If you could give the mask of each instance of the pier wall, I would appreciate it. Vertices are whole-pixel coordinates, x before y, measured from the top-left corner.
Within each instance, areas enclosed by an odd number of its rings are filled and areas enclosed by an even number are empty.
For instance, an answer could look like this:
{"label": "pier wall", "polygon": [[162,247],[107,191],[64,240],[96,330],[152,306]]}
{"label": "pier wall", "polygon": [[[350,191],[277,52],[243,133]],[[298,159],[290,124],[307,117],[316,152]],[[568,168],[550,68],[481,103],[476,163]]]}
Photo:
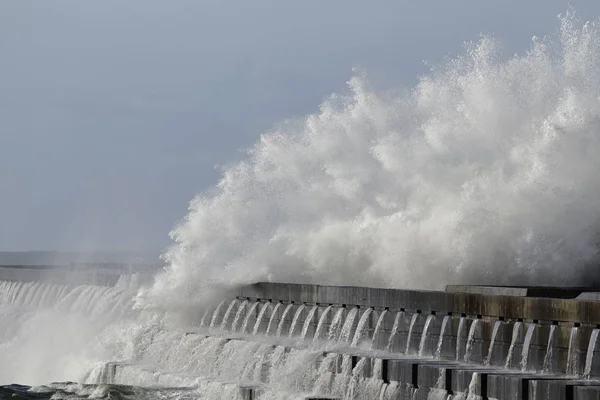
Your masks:
{"label": "pier wall", "polygon": [[[424,399],[451,394],[458,398],[464,393],[469,399],[582,400],[600,399],[600,355],[596,345],[600,324],[600,304],[598,292],[589,289],[461,286],[450,286],[444,291],[425,291],[342,286],[329,286],[281,283],[258,283],[238,288],[230,298],[205,310],[203,325],[206,335],[232,334],[232,340],[252,340],[254,334],[276,337],[276,342],[290,350],[299,347],[307,349],[316,348],[315,343],[326,342],[332,334],[347,344],[343,350],[323,349],[323,357],[337,350],[333,373],[350,373],[343,369],[344,357],[351,357],[351,374],[360,366],[362,376],[380,379],[386,383],[395,383],[404,393],[397,398]],[[108,286],[115,285],[121,274],[111,271],[79,271],[70,269],[9,266],[0,268],[0,280],[39,281],[68,284],[90,284]],[[150,282],[151,276],[141,276]],[[115,365],[115,371],[123,367]]]}
{"label": "pier wall", "polygon": [[[274,283],[259,283],[239,288],[237,295],[239,302],[280,304],[270,324],[278,326],[282,336],[289,335],[293,317],[304,322],[314,308],[307,335],[312,338],[319,320],[323,321],[322,331],[327,333],[337,312],[343,313],[343,321],[354,308],[357,316],[350,328],[354,330],[367,309],[371,309],[367,316],[367,337],[376,349],[420,357],[414,360],[392,360],[385,379],[403,382],[428,393],[433,389],[450,392],[477,390],[482,398],[513,399],[600,399],[600,359],[592,332],[600,326],[600,301],[596,301],[597,294],[589,289],[566,288],[508,288],[452,286],[443,291],[428,291]],[[449,375],[447,379],[440,379],[442,372]],[[291,336],[299,335],[297,327]],[[375,336],[377,322],[381,324]],[[392,336],[394,324],[398,325]]]}

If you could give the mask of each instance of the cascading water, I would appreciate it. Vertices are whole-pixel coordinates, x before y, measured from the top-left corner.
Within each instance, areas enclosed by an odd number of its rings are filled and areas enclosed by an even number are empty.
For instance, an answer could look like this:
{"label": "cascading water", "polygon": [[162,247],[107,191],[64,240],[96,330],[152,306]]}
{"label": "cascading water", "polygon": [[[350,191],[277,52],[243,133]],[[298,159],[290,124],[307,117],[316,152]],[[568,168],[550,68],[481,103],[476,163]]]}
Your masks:
{"label": "cascading water", "polygon": [[[258,315],[254,326],[252,332],[253,336],[259,333],[260,326],[264,318],[264,316],[267,310],[272,308],[272,304],[269,300],[269,302],[265,302],[260,311]],[[268,330],[268,325],[267,328]]]}
{"label": "cascading water", "polygon": [[227,309],[223,317],[220,328],[221,330],[225,330],[229,326],[229,322],[230,316],[234,308],[239,302],[237,299],[233,299],[235,300],[232,300]]}
{"label": "cascading water", "polygon": [[220,315],[220,311],[225,303],[226,301],[227,300],[222,300],[214,311],[212,315],[211,321],[209,327],[210,328],[214,328],[216,325],[217,320]]}
{"label": "cascading water", "polygon": [[336,370],[336,363],[339,355],[335,353],[328,353],[323,360],[320,366],[317,374],[318,376],[317,380],[316,380],[314,389],[315,393],[331,393],[331,390]]}
{"label": "cascading water", "polygon": [[511,366],[514,350],[516,344],[519,336],[520,335],[521,323],[520,321],[516,321],[513,326],[512,336],[511,337],[511,341],[505,363],[505,368],[510,368]]}
{"label": "cascading water", "polygon": [[591,377],[593,361],[594,354],[596,347],[598,336],[600,332],[600,329],[596,328],[591,333],[587,351],[584,369],[583,378],[586,379],[590,379]]}
{"label": "cascading water", "polygon": [[5,382],[21,381],[35,384],[51,382],[58,375],[75,380],[81,377],[81,372],[91,370],[97,360],[107,356],[122,337],[121,329],[135,329],[138,319],[142,317],[139,312],[132,309],[134,296],[139,287],[135,280],[127,276],[121,276],[113,287],[86,285],[66,285],[38,282],[0,281],[0,353],[4,362],[0,365],[0,379]]}
{"label": "cascading water", "polygon": [[302,331],[301,332],[300,337],[303,341],[305,339],[313,319],[318,309],[318,306],[314,305],[311,309],[308,314],[303,325]]}
{"label": "cascading water", "polygon": [[383,325],[386,317],[388,313],[387,309],[381,312],[378,319],[374,330],[372,339],[371,344],[371,349],[374,349],[379,345],[380,337]]}
{"label": "cascading water", "polygon": [[240,332],[245,333],[247,333],[247,330],[249,322],[252,317],[256,311],[257,307],[260,305],[260,302],[255,302],[250,308],[246,314],[246,316],[240,330]]}
{"label": "cascading water", "polygon": [[502,320],[497,320],[494,324],[491,337],[490,344],[488,349],[488,353],[484,361],[484,365],[488,367],[491,363],[491,360],[493,356],[494,347],[496,339],[499,329],[502,324]]}
{"label": "cascading water", "polygon": [[456,342],[456,347],[455,358],[457,361],[460,360],[461,356],[462,348],[463,341],[462,340],[463,334],[466,318],[461,316],[458,327],[457,331]]}
{"label": "cascading water", "polygon": [[406,345],[404,354],[409,354],[410,350],[411,341],[415,324],[420,314],[415,312],[412,316],[411,319],[407,336]]}
{"label": "cascading water", "polygon": [[231,326],[231,331],[233,332],[237,332],[238,330],[239,324],[246,310],[248,304],[248,300],[243,300],[245,301],[242,301],[238,308]]}
{"label": "cascading water", "polygon": [[293,303],[287,305],[283,312],[277,328],[276,336],[279,337],[282,335],[282,332],[285,324],[286,318],[289,312],[294,305]]}
{"label": "cascading water", "polygon": [[579,357],[578,344],[579,330],[578,326],[572,326],[570,335],[566,367],[566,373],[569,375],[577,375],[579,366]]}
{"label": "cascading water", "polygon": [[282,305],[282,303],[278,302],[273,309],[271,313],[265,334],[270,336],[273,325],[274,318],[276,317],[278,312]]}
{"label": "cascading water", "polygon": [[421,338],[419,345],[418,352],[418,357],[423,357],[427,340],[427,336],[432,320],[434,320],[435,316],[436,315],[430,314],[427,318],[424,325]]}
{"label": "cascading water", "polygon": [[520,365],[522,371],[526,371],[528,365],[529,355],[530,346],[534,331],[537,326],[536,322],[532,322],[528,327],[523,344],[522,352],[522,356],[521,360]]}
{"label": "cascading water", "polygon": [[439,359],[441,358],[441,355],[443,347],[444,338],[447,326],[448,326],[448,322],[450,321],[451,317],[450,315],[445,315],[442,321],[442,322],[438,341],[434,355],[434,358]]}
{"label": "cascading water", "polygon": [[301,304],[296,311],[292,320],[292,321],[289,332],[289,338],[293,337],[295,330],[296,327],[300,318],[300,316],[306,307],[304,304]]}
{"label": "cascading water", "polygon": [[370,316],[373,310],[372,308],[367,308],[363,313],[360,318],[351,344],[352,347],[356,347],[360,345],[364,338],[366,334],[369,327],[369,322]]}
{"label": "cascading water", "polygon": [[475,337],[477,330],[481,323],[481,319],[477,318],[477,319],[473,320],[468,334],[466,346],[465,350],[464,361],[468,363],[472,362],[473,352],[473,348],[475,341]]}
{"label": "cascading water", "polygon": [[332,388],[332,394],[337,397],[341,398],[345,398],[352,374],[352,359],[350,355],[343,355],[342,358],[341,368],[338,372],[334,378]]}
{"label": "cascading water", "polygon": [[477,388],[480,384],[480,374],[476,372],[473,372],[470,383],[468,388],[466,400],[474,400],[478,399],[477,392]]}
{"label": "cascading water", "polygon": [[388,339],[388,342],[386,348],[388,351],[392,351],[394,348],[394,341],[398,332],[401,321],[403,320],[405,315],[404,311],[398,311],[396,314],[390,335]]}
{"label": "cascading water", "polygon": [[369,397],[360,397],[360,393],[361,385],[364,380],[364,370],[366,362],[366,358],[361,358],[356,365],[352,370],[352,375],[346,392],[344,398],[351,400],[354,399],[367,398]]}
{"label": "cascading water", "polygon": [[200,326],[201,327],[205,327],[206,325],[206,321],[209,315],[211,315],[210,310],[212,309],[211,307],[207,307],[201,319]]}
{"label": "cascading water", "polygon": [[343,316],[345,311],[345,307],[340,307],[337,311],[331,323],[330,328],[328,334],[328,341],[334,341],[338,339],[340,335],[341,330],[343,321]]}
{"label": "cascading water", "polygon": [[313,341],[317,341],[321,339],[325,325],[325,322],[332,308],[332,306],[328,306],[323,312],[320,317],[316,328],[315,333],[313,340]]}
{"label": "cascading water", "polygon": [[359,310],[359,308],[355,307],[349,311],[343,326],[342,327],[339,338],[339,342],[345,343],[350,341],[351,336],[353,331],[354,323]]}
{"label": "cascading water", "polygon": [[542,371],[545,373],[549,373],[553,372],[553,350],[556,331],[557,325],[553,324],[550,327],[546,352],[543,362]]}

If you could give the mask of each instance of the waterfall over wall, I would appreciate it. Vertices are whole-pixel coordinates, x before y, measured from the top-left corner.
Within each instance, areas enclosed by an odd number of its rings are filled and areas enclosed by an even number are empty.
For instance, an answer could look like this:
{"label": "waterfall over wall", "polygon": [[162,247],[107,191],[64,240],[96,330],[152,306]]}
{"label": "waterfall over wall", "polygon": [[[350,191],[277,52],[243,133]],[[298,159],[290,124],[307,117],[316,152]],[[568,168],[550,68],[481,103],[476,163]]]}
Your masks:
{"label": "waterfall over wall", "polygon": [[[112,278],[113,286],[101,286],[90,284],[76,284],[60,283],[61,273],[52,276],[51,272],[45,272],[44,277],[53,276],[47,281],[32,281],[0,280],[0,355],[3,360],[0,364],[0,383],[25,382],[30,384],[47,383],[56,380],[80,381],[92,366],[105,357],[112,358],[116,355],[110,348],[116,344],[108,341],[119,340],[118,331],[130,322],[138,319],[138,313],[133,310],[134,298],[139,288],[139,279],[134,275],[123,275]],[[20,269],[0,268],[0,277],[30,277],[29,273]],[[91,282],[99,282],[92,275]],[[80,275],[76,280],[83,281]]]}

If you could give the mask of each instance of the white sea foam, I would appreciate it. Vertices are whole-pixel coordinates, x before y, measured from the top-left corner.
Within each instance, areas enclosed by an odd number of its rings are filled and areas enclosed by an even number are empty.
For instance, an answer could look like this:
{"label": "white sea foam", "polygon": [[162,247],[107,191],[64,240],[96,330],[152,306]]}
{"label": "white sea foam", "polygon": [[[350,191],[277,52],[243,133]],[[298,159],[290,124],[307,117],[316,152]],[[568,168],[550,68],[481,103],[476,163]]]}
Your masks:
{"label": "white sea foam", "polygon": [[527,53],[502,58],[500,43],[487,36],[466,45],[464,53],[422,77],[416,87],[400,95],[372,91],[365,74],[359,71],[349,82],[350,92],[334,95],[323,102],[319,112],[287,123],[264,135],[248,152],[247,159],[224,168],[217,186],[198,195],[191,203],[189,213],[171,234],[176,244],[164,254],[169,266],[151,289],[140,294],[137,304],[180,308],[213,292],[237,284],[268,280],[426,288],[439,288],[451,282],[546,283],[576,284],[582,278],[587,264],[596,260],[598,252],[600,174],[600,35],[598,22],[580,24],[571,12],[560,18],[560,31],[554,38],[534,39]]}

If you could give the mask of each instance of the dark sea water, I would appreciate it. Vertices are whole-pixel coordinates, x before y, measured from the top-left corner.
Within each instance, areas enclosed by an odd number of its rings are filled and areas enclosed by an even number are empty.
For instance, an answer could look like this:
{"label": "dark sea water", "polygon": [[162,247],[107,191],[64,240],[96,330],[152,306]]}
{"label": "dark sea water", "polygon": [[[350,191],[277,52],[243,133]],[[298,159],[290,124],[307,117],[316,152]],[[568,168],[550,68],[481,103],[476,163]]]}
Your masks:
{"label": "dark sea water", "polygon": [[108,385],[104,384],[100,385],[79,384],[70,382],[54,383],[47,386],[34,387],[16,384],[0,386],[0,399],[25,400],[73,399],[136,399],[163,399],[167,400],[172,399],[197,399],[201,397],[195,389],[189,388],[162,388],[158,389],[137,387],[124,385]]}

